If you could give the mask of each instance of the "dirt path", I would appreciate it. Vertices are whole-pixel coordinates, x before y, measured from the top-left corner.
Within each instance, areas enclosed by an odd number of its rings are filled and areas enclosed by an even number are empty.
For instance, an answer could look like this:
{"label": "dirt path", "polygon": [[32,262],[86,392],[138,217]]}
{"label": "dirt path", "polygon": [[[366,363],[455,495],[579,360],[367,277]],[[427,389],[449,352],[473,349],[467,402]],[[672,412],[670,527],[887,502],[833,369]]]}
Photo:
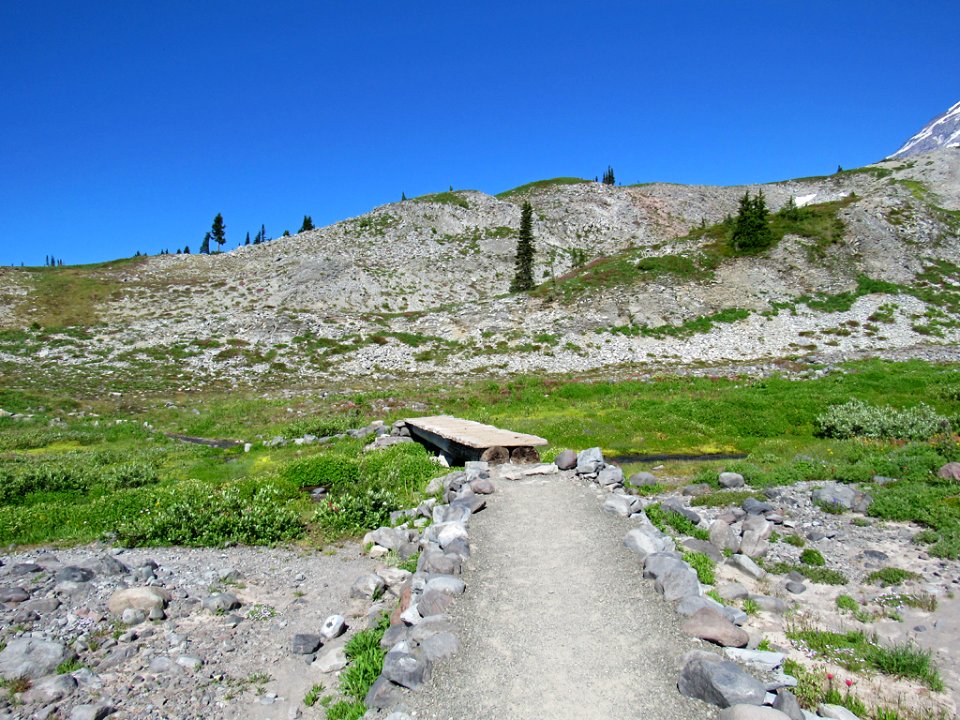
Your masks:
{"label": "dirt path", "polygon": [[678,633],[676,616],[642,577],[640,564],[620,543],[631,523],[602,514],[596,492],[576,481],[555,475],[520,481],[495,480],[496,490],[486,510],[471,520],[471,543],[475,551],[464,577],[469,590],[452,611],[463,646],[458,655],[437,665],[431,685],[410,697],[409,706],[421,718],[469,720],[528,720],[550,717],[558,720],[643,718],[681,720],[706,717],[707,707],[681,697],[676,688],[682,653],[693,645]]}

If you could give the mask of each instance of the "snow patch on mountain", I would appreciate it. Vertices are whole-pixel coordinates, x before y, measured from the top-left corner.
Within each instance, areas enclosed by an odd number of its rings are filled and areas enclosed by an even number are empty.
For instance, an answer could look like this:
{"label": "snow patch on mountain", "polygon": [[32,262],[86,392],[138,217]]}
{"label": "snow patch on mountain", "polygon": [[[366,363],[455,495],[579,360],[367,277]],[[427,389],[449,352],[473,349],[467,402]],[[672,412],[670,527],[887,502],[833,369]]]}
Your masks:
{"label": "snow patch on mountain", "polygon": [[900,158],[934,150],[944,147],[960,148],[960,101],[951,107],[947,112],[931,121],[919,132],[912,137],[898,150],[889,157],[894,158]]}

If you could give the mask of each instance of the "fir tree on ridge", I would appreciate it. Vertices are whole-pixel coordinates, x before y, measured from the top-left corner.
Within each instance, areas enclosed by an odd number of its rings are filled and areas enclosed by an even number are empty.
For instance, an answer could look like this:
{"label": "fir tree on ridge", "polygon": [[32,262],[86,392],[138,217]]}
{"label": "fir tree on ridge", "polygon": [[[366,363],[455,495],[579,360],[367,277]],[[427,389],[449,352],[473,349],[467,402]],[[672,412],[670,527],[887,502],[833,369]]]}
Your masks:
{"label": "fir tree on ridge", "polygon": [[222,246],[226,243],[225,226],[222,215],[221,213],[217,213],[213,221],[210,236],[217,244],[217,252],[221,251]]}
{"label": "fir tree on ridge", "polygon": [[302,225],[298,231],[298,234],[303,232],[310,231],[315,229],[312,219],[311,215],[305,215],[303,221]]}
{"label": "fir tree on ridge", "polygon": [[772,245],[774,239],[768,220],[768,211],[763,193],[761,189],[752,199],[748,190],[741,199],[737,216],[734,222],[734,227],[731,239],[732,248],[736,251],[751,251],[764,249]]}
{"label": "fir tree on ridge", "polygon": [[534,288],[533,268],[534,262],[534,249],[532,225],[532,217],[533,209],[529,202],[524,202],[521,211],[521,219],[517,245],[515,265],[515,274],[510,286],[510,292],[523,292]]}

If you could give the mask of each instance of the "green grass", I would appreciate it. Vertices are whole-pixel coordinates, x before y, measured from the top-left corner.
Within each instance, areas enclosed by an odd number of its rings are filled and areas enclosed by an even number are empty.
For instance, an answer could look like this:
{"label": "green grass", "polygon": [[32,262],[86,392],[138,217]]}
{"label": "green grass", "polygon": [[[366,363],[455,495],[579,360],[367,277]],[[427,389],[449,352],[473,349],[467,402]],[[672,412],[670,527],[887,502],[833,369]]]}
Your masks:
{"label": "green grass", "polygon": [[466,209],[469,209],[470,205],[466,198],[460,195],[456,192],[439,192],[441,193],[429,194],[410,199],[414,202],[452,205]]}
{"label": "green grass", "polygon": [[807,566],[816,567],[825,567],[826,562],[822,554],[818,550],[811,548],[805,548],[800,555],[800,562]]}
{"label": "green grass", "polygon": [[886,587],[894,585],[898,585],[908,580],[918,580],[922,577],[916,573],[899,568],[891,567],[887,567],[873,572],[866,576],[865,582],[873,584],[874,583]]}
{"label": "green grass", "polygon": [[785,574],[796,571],[811,581],[819,584],[834,585],[845,585],[848,581],[847,577],[841,572],[825,567],[818,567],[805,564],[796,564],[785,562],[780,562],[770,565],[763,565],[768,572],[775,574]]}
{"label": "green grass", "polygon": [[516,196],[528,194],[535,191],[559,186],[588,183],[592,181],[574,177],[557,177],[557,178],[535,181],[499,193],[495,196],[500,199],[505,199]]}
{"label": "green grass", "polygon": [[850,670],[870,669],[884,674],[918,680],[933,691],[942,691],[944,686],[938,671],[932,662],[931,653],[910,644],[882,645],[874,638],[870,638],[860,630],[840,633],[809,629],[792,629],[787,632],[788,638],[819,656],[836,663]]}
{"label": "green grass", "polygon": [[689,564],[696,572],[700,583],[707,585],[713,585],[715,582],[715,563],[708,555],[698,552],[683,552],[683,560]]}
{"label": "green grass", "polygon": [[709,540],[709,533],[704,529],[696,526],[688,519],[682,515],[664,507],[657,503],[645,507],[644,511],[651,523],[663,532],[668,532],[669,527],[681,535],[686,535],[702,540]]}

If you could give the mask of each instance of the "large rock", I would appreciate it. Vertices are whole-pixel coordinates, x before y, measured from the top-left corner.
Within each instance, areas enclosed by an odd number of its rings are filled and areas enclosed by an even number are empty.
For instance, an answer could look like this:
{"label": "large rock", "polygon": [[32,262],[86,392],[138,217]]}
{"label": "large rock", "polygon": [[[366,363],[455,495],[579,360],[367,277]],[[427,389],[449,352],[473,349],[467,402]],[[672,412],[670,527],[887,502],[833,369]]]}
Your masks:
{"label": "large rock", "polygon": [[848,510],[854,510],[858,512],[866,512],[872,502],[872,498],[849,485],[832,482],[827,482],[821,487],[813,491],[811,495],[814,504]]}
{"label": "large rock", "polygon": [[385,584],[382,578],[378,575],[372,573],[358,577],[351,588],[350,595],[355,598],[366,599],[372,599],[382,593],[385,588]]}
{"label": "large rock", "polygon": [[720,550],[729,550],[735,553],[739,550],[740,542],[740,538],[728,522],[721,518],[718,518],[711,523],[709,530],[709,538],[711,543]]}
{"label": "large rock", "polygon": [[615,494],[612,494],[605,498],[602,508],[603,512],[613,515],[626,518],[630,516],[633,512],[633,499],[631,496]]}
{"label": "large rock", "polygon": [[710,542],[696,538],[685,538],[682,543],[683,548],[689,551],[704,554],[711,558],[714,562],[719,563],[725,560],[724,554],[715,546]]}
{"label": "large rock", "polygon": [[723,472],[719,474],[718,481],[721,487],[729,489],[743,487],[745,483],[743,476],[741,474],[732,472]]}
{"label": "large rock", "polygon": [[443,614],[449,608],[453,601],[452,596],[448,594],[434,590],[426,590],[417,603],[417,609],[421,617],[425,617]]}
{"label": "large rock", "polygon": [[785,688],[779,688],[776,693],[776,697],[773,704],[774,708],[782,712],[792,720],[806,720],[798,700],[794,694],[789,690]]}
{"label": "large rock", "polygon": [[170,600],[170,593],[162,588],[151,586],[135,587],[121,589],[114,592],[108,602],[108,608],[112,614],[119,616],[127,609],[141,610],[148,613],[155,609],[163,609]]}
{"label": "large rock", "polygon": [[598,473],[596,481],[600,486],[604,487],[622,485],[624,480],[623,472],[619,467],[613,466],[607,466]]}
{"label": "large rock", "polygon": [[374,543],[389,550],[395,550],[408,540],[405,531],[399,528],[395,528],[381,527],[368,534],[364,539]]}
{"label": "large rock", "polygon": [[771,672],[782,665],[785,659],[784,653],[772,651],[754,650],[743,649],[739,647],[728,647],[723,651],[728,657],[748,666],[769,672]]}
{"label": "large rock", "polygon": [[421,555],[418,564],[418,571],[426,573],[445,575],[459,575],[462,567],[462,560],[458,555],[452,554],[445,554],[439,551],[424,551]]}
{"label": "large rock", "polygon": [[739,704],[762,705],[766,694],[764,685],[732,662],[723,660],[715,654],[701,651],[693,651],[685,656],[684,665],[678,683],[678,688],[683,695],[701,700],[724,708]]}
{"label": "large rock", "polygon": [[662,594],[665,600],[672,602],[691,595],[698,596],[702,593],[696,572],[688,564],[681,562],[682,567],[675,567],[657,578],[655,585],[656,590]]}
{"label": "large rock", "polygon": [[88,568],[76,566],[65,566],[56,572],[55,577],[56,581],[67,582],[84,583],[89,582],[94,578],[95,572]]}
{"label": "large rock", "polygon": [[652,533],[641,528],[636,528],[629,531],[624,538],[623,543],[628,549],[640,556],[640,560],[643,561],[650,555],[661,552],[666,549],[664,542]]}
{"label": "large rock", "polygon": [[727,707],[718,714],[717,720],[790,720],[789,716],[779,710],[769,707],[745,704],[739,704],[733,706]]}
{"label": "large rock", "polygon": [[130,568],[110,554],[102,554],[94,558],[83,563],[83,567],[91,570],[100,575],[113,576],[126,574],[130,572]]}
{"label": "large rock", "polygon": [[307,655],[315,653],[320,647],[322,643],[322,638],[319,634],[303,633],[298,633],[293,636],[291,642],[291,650],[294,654]]}
{"label": "large rock", "polygon": [[202,607],[212,613],[217,614],[221,614],[239,608],[241,604],[237,597],[231,593],[213,593],[202,601]]}
{"label": "large rock", "polygon": [[557,466],[559,470],[569,470],[575,468],[577,465],[577,454],[573,451],[568,449],[560,452],[557,456],[554,462]]}
{"label": "large rock", "polygon": [[695,525],[699,524],[701,519],[699,514],[691,508],[686,506],[677,498],[669,498],[662,503],[662,507],[680,515],[684,517]]}
{"label": "large rock", "polygon": [[950,462],[940,467],[938,471],[938,477],[956,481],[960,481],[960,462]]}
{"label": "large rock", "polygon": [[766,572],[755,563],[752,559],[745,555],[741,554],[736,554],[729,559],[728,563],[749,577],[755,579],[761,579],[766,576]]}
{"label": "large rock", "polygon": [[[432,664],[420,649],[407,651],[394,649],[385,654],[382,675],[390,681],[408,689],[415,690],[430,678]],[[400,643],[401,648],[407,643]]]}
{"label": "large rock", "polygon": [[29,592],[23,588],[19,587],[4,587],[0,589],[0,603],[6,603],[13,604],[22,603],[29,600],[30,596]]}
{"label": "large rock", "polygon": [[677,568],[689,567],[680,557],[677,553],[669,552],[659,552],[646,556],[644,563],[644,570],[643,574],[644,578],[653,579],[657,579],[664,575],[668,572]]}
{"label": "large rock", "polygon": [[334,614],[326,618],[320,630],[320,635],[326,642],[338,637],[346,631],[346,623],[344,617],[338,614]]}
{"label": "large rock", "polygon": [[30,703],[47,704],[58,701],[73,694],[78,686],[77,680],[69,674],[47,676],[37,681],[23,697],[24,701]]}
{"label": "large rock", "polygon": [[605,465],[601,450],[598,446],[581,451],[577,457],[576,473],[580,475],[598,473]]}
{"label": "large rock", "polygon": [[431,578],[425,585],[424,592],[438,592],[453,596],[460,595],[464,593],[466,586],[462,580],[456,577],[443,575]]}
{"label": "large rock", "polygon": [[117,711],[115,707],[105,704],[82,704],[74,707],[69,716],[68,720],[103,720]]}
{"label": "large rock", "polygon": [[656,476],[648,472],[643,471],[632,474],[628,480],[630,484],[636,487],[647,487],[654,486],[659,484],[659,480]]}
{"label": "large rock", "polygon": [[0,677],[10,680],[21,678],[36,679],[53,673],[60,664],[76,658],[76,654],[64,644],[35,638],[20,638],[10,641],[0,654]]}
{"label": "large rock", "polygon": [[348,662],[343,645],[324,648],[310,666],[322,673],[332,673],[343,669]]}
{"label": "large rock", "polygon": [[749,636],[745,631],[735,625],[715,610],[708,608],[701,608],[682,624],[682,631],[688,635],[712,642],[725,647],[743,648],[749,643]]}
{"label": "large rock", "polygon": [[744,520],[742,526],[742,538],[740,544],[739,552],[753,558],[765,554],[767,547],[767,540],[772,533],[773,525],[760,515],[748,515]]}

